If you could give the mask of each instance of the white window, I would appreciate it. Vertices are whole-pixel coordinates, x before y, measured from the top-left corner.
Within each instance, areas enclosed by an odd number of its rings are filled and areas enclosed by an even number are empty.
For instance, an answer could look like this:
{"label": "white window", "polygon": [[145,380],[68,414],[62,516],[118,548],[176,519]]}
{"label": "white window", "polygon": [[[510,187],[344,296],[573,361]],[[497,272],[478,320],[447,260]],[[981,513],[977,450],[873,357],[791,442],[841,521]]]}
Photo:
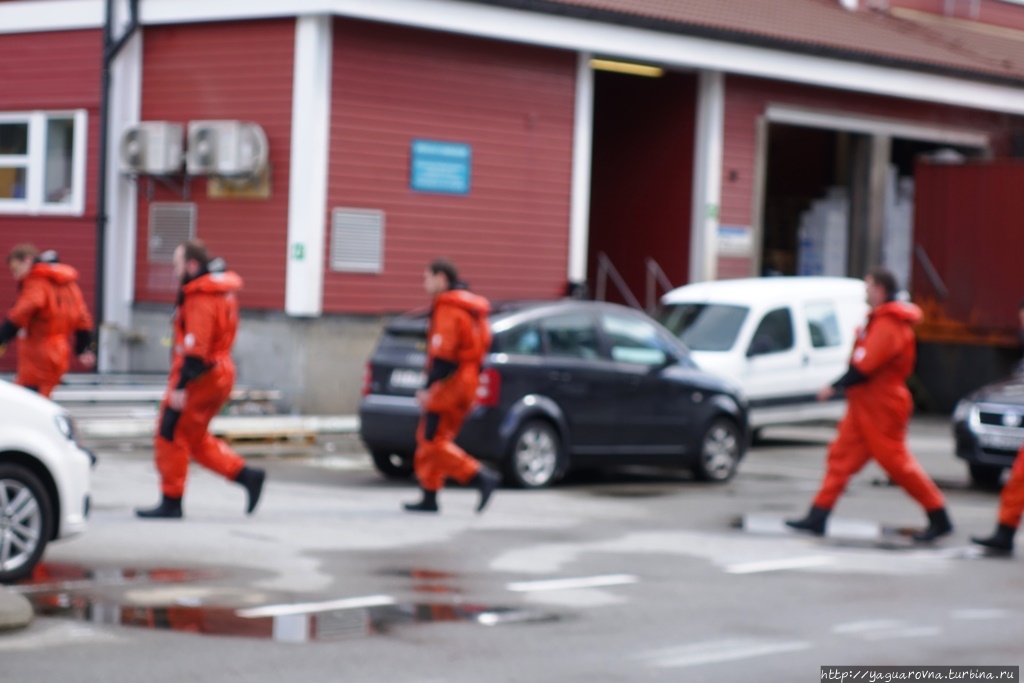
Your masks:
{"label": "white window", "polygon": [[0,214],[49,214],[80,215],[84,213],[85,197],[85,160],[87,125],[87,113],[83,110],[62,112],[0,113]]}

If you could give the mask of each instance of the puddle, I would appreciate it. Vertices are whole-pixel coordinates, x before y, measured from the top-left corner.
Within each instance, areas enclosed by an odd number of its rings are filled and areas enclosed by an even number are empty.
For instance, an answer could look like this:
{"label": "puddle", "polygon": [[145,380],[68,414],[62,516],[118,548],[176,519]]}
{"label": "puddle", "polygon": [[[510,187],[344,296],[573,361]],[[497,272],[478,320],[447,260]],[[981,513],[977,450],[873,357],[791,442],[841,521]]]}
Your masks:
{"label": "puddle", "polygon": [[[215,572],[177,569],[92,569],[71,565],[41,563],[30,578],[11,587],[31,601],[37,615],[66,619],[94,624],[191,633],[203,635],[244,637],[292,643],[320,642],[387,634],[393,629],[418,624],[463,622],[491,626],[519,623],[538,623],[558,621],[559,615],[531,609],[473,604],[455,601],[398,603],[390,596],[382,595],[314,602],[239,607],[204,603],[204,599],[186,591],[171,601],[164,592],[165,604],[142,604],[126,599],[130,591],[120,598],[95,594],[108,587],[180,584],[224,576]],[[458,594],[456,589],[443,583],[457,577],[449,573],[414,569],[410,570],[387,570],[382,574],[412,579],[413,591],[433,594]]]}

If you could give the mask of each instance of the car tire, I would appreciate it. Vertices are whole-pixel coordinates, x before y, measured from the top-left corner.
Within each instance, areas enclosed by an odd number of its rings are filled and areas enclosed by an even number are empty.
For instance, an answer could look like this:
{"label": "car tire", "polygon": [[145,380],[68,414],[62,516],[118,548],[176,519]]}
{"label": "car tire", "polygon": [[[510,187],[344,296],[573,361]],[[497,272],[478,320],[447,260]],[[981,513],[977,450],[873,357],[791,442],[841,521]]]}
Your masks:
{"label": "car tire", "polygon": [[372,458],[376,467],[381,474],[390,479],[407,479],[412,476],[414,469],[414,458],[409,456],[380,450],[371,452]]}
{"label": "car tire", "polygon": [[725,417],[718,417],[711,421],[701,439],[698,457],[691,469],[698,480],[716,482],[727,482],[735,473],[744,451],[742,434],[737,424],[732,420]]}
{"label": "car tire", "polygon": [[504,468],[508,481],[520,488],[544,488],[555,482],[566,470],[564,447],[560,436],[552,424],[545,420],[533,419],[525,422],[518,428],[510,442],[509,452],[504,464]]}
{"label": "car tire", "polygon": [[0,584],[14,581],[29,575],[41,558],[46,546],[52,535],[55,522],[53,508],[46,490],[36,475],[22,465],[8,463],[0,465]]}
{"label": "car tire", "polygon": [[1003,471],[1003,467],[978,464],[969,464],[970,477],[973,485],[978,488],[986,490],[1000,490]]}

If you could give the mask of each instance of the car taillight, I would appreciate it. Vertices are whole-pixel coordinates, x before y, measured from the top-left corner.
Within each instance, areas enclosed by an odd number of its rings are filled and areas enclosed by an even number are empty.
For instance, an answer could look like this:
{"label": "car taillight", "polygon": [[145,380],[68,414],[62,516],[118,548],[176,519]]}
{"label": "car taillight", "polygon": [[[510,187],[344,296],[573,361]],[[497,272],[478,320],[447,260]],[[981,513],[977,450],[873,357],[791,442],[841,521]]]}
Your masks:
{"label": "car taillight", "polygon": [[480,373],[477,394],[477,404],[483,407],[492,408],[497,406],[500,400],[501,376],[499,372],[493,368],[487,368]]}
{"label": "car taillight", "polygon": [[367,363],[364,369],[364,372],[361,392],[363,397],[371,394],[372,384],[372,367],[370,363]]}

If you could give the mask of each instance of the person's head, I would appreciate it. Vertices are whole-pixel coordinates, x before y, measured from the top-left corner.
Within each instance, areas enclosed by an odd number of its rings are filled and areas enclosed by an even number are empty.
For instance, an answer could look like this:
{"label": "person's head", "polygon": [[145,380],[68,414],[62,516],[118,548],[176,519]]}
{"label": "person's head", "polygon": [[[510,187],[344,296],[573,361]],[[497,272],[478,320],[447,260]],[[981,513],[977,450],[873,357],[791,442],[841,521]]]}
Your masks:
{"label": "person's head", "polygon": [[429,295],[434,296],[453,288],[458,281],[458,273],[456,268],[450,261],[443,259],[437,259],[430,263],[425,270],[424,275],[424,288]]}
{"label": "person's head", "polygon": [[31,269],[34,264],[39,253],[37,248],[33,244],[24,243],[15,246],[8,254],[7,263],[15,280],[21,280]]}
{"label": "person's head", "polygon": [[205,244],[199,240],[190,240],[179,245],[175,250],[173,257],[174,274],[183,285],[206,271],[210,260]]}
{"label": "person's head", "polygon": [[887,269],[879,267],[872,270],[865,276],[867,295],[867,303],[873,308],[895,300],[898,290],[895,276]]}

